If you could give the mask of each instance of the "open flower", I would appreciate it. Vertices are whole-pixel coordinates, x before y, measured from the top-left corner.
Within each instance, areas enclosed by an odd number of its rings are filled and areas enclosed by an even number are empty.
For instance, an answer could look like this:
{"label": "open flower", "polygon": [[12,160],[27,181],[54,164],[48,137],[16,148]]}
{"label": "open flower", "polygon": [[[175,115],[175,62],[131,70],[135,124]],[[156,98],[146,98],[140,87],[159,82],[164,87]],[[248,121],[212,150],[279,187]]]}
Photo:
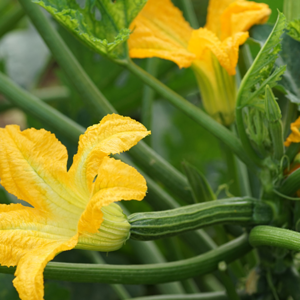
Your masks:
{"label": "open flower", "polygon": [[124,200],[143,200],[147,188],[145,179],[133,168],[108,156],[128,150],[149,133],[143,125],[127,117],[112,114],[103,118],[100,124],[89,127],[85,133],[80,137],[78,152],[74,157],[72,166],[67,172],[67,152],[65,147],[58,141],[54,135],[42,129],[38,130],[32,128],[21,132],[18,126],[10,125],[0,131],[0,173],[1,183],[8,191],[33,206],[24,206],[20,204],[0,205],[0,264],[6,266],[17,266],[14,283],[22,300],[43,300],[43,271],[46,265],[57,253],[75,248],[90,249],[102,251],[111,251],[120,248],[129,236],[130,226],[120,207],[113,202]]}
{"label": "open flower", "polygon": [[239,46],[245,42],[248,37],[248,29],[255,24],[260,24],[266,22],[271,12],[266,4],[240,0],[210,0],[206,26],[197,30],[193,30],[183,17],[181,11],[172,4],[171,0],[148,0],[147,4],[131,24],[132,33],[129,40],[129,53],[132,58],[158,57],[173,61],[180,67],[193,67],[201,91],[204,107],[208,113],[221,123],[228,125],[234,121],[235,98],[236,96],[235,69],[238,59]]}

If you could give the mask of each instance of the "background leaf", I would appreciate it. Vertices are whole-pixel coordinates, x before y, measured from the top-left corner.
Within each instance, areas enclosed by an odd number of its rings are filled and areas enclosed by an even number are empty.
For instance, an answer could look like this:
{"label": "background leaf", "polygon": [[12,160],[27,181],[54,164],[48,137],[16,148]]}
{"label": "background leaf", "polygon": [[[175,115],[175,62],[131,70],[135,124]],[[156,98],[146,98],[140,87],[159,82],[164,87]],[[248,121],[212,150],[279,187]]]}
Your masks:
{"label": "background leaf", "polygon": [[142,8],[147,0],[121,0],[117,1],[107,0],[101,0],[97,1],[93,0],[31,0],[42,6],[60,22],[64,26],[95,51],[112,57],[116,57],[120,58],[126,56],[125,47],[117,47],[129,38],[130,30],[128,28],[131,22]]}

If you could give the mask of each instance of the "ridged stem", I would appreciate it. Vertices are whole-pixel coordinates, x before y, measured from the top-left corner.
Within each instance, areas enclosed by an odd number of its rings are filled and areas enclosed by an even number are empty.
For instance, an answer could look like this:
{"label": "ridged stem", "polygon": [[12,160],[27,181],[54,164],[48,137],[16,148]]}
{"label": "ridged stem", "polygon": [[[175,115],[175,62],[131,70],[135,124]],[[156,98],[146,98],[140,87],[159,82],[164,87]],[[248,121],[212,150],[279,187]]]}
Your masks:
{"label": "ridged stem", "polygon": [[155,212],[136,213],[128,216],[128,220],[131,225],[130,233],[132,239],[141,240],[152,240],[180,234],[180,233],[201,228],[206,226],[220,224],[234,224],[245,225],[268,224],[272,221],[273,214],[270,206],[260,201],[249,198],[232,198],[230,199],[218,200],[202,203],[186,206],[175,209],[165,211]]}
{"label": "ridged stem", "polygon": [[254,247],[263,246],[270,246],[283,248],[299,252],[300,250],[300,233],[291,230],[280,228],[269,226],[255,226],[250,233],[249,240],[250,244]]}
{"label": "ridged stem", "polygon": [[[252,249],[248,242],[248,236],[244,235],[216,249],[201,255],[191,258],[178,261],[159,264],[143,265],[98,265],[88,264],[58,263],[50,262],[46,267],[44,273],[45,279],[49,279],[69,281],[80,282],[100,282],[114,284],[157,284],[167,282],[179,281],[185,279],[210,273],[218,269],[218,265],[221,260],[228,264],[233,261],[245,255]],[[15,272],[16,267],[9,267],[0,266],[0,273],[7,273],[11,274]]]}

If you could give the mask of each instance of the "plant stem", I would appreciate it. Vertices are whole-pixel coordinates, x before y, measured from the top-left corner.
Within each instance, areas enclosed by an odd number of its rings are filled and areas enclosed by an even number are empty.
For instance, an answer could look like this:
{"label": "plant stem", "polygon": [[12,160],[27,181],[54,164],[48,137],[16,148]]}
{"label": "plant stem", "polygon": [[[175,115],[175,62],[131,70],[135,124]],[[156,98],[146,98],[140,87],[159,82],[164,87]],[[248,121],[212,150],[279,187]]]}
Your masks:
{"label": "plant stem", "polygon": [[[119,284],[110,284],[111,288],[114,290],[121,300],[124,300],[132,298],[123,285]],[[104,264],[106,263],[102,257],[101,256],[99,252],[93,251],[84,251],[86,256],[87,256],[96,264]]]}
{"label": "plant stem", "polygon": [[[165,258],[161,253],[155,243],[150,241],[146,242],[130,241],[130,244],[132,244],[134,249],[134,251],[143,263],[152,264],[166,263],[166,259]],[[183,286],[182,286],[180,282],[169,282],[171,283],[166,283],[158,284],[157,287],[160,292],[166,294],[183,294],[184,292]]]}
{"label": "plant stem", "polygon": [[222,282],[226,289],[226,294],[227,292],[228,299],[233,300],[240,300],[240,298],[237,293],[235,289],[235,287],[229,275],[227,270],[221,271],[221,269],[219,273],[221,277],[221,282]]}
{"label": "plant stem", "polygon": [[131,72],[135,74],[143,81],[158,92],[162,96],[169,101],[196,122],[215,136],[225,144],[254,172],[253,163],[250,159],[246,154],[239,140],[226,128],[214,120],[200,109],[195,106],[173,91],[167,87],[162,83],[139,67],[130,60],[129,62],[124,64]]}
{"label": "plant stem", "polygon": [[[115,109],[98,89],[93,82],[88,76],[76,59],[65,43],[41,11],[38,5],[34,4],[29,0],[19,0],[28,16],[39,32],[52,53],[57,62],[67,75],[70,81],[81,96],[85,100],[89,103],[92,108],[95,115],[100,118],[100,117],[110,113],[116,113]],[[134,158],[150,175],[163,183],[166,187],[188,203],[192,203],[192,198],[186,178],[178,171],[166,161],[141,141],[134,147],[130,153]]]}
{"label": "plant stem", "polygon": [[182,5],[184,14],[185,15],[187,20],[194,29],[198,29],[199,27],[199,23],[196,16],[194,9],[193,4],[191,0],[183,0],[181,1]]}
{"label": "plant stem", "polygon": [[[283,194],[286,195],[293,195],[300,187],[300,168],[298,169],[297,169],[288,176],[282,184],[279,191]],[[300,198],[299,199],[300,201]]]}
{"label": "plant stem", "polygon": [[300,233],[291,230],[280,228],[268,226],[255,226],[250,233],[249,240],[250,244],[254,247],[263,246],[271,246],[283,248],[295,251],[300,251]]}
{"label": "plant stem", "polygon": [[[134,298],[130,299],[131,300],[232,300],[223,292],[213,292],[211,293],[202,293],[190,295],[178,295],[174,296],[174,295],[154,296],[150,296]],[[241,295],[241,299],[248,299],[247,295]]]}
{"label": "plant stem", "polygon": [[241,196],[237,171],[237,167],[235,157],[231,150],[225,145],[224,144],[220,144],[221,151],[224,153],[227,169],[227,175],[226,177],[227,183],[229,187],[230,192],[236,197]]}
{"label": "plant stem", "polygon": [[5,96],[15,105],[19,107],[28,113],[48,124],[55,129],[65,136],[70,140],[77,144],[78,140],[80,134],[84,133],[85,129],[72,120],[65,116],[61,113],[40,100],[26,91],[19,87],[14,83],[6,76],[2,73],[0,73],[0,92]]}
{"label": "plant stem", "polygon": [[[141,118],[144,125],[148,130],[151,130],[152,126],[152,125],[153,103],[155,94],[155,91],[151,88],[149,86],[145,85],[143,90],[142,107],[142,114]],[[148,58],[147,60],[146,67],[146,71],[152,75],[152,76],[156,77],[157,73],[157,69],[159,62],[160,61],[156,58]],[[149,136],[145,139],[147,139],[149,145],[151,145],[151,136]]]}
{"label": "plant stem", "polygon": [[1,15],[0,22],[0,38],[6,33],[13,28],[17,24],[19,20],[23,18],[25,14],[24,10],[18,5],[16,6],[15,6],[3,15]]}
{"label": "plant stem", "polygon": [[[191,258],[175,262],[171,262],[159,264],[141,265],[97,265],[89,264],[57,263],[51,262],[45,267],[44,276],[47,279],[81,282],[95,282],[127,284],[157,284],[167,282],[179,281],[185,279],[210,273],[218,269],[218,265],[220,261],[224,261],[228,264],[233,261],[243,256],[251,250],[251,246],[249,245],[247,236],[244,235],[216,249],[201,255]],[[0,266],[0,273],[7,273],[11,274],[15,272],[16,267],[9,267]]]}

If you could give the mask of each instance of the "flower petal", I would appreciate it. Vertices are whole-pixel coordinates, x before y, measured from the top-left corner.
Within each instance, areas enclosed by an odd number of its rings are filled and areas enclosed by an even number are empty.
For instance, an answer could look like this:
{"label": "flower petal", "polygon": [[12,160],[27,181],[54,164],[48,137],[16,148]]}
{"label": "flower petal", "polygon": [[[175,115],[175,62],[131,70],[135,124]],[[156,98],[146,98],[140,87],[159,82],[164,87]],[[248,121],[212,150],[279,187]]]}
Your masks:
{"label": "flower petal", "polygon": [[88,202],[91,192],[91,188],[101,162],[104,157],[110,154],[116,154],[127,150],[138,143],[141,139],[150,134],[142,124],[128,117],[118,116],[120,115],[112,114],[103,118],[99,124],[89,127],[85,133],[80,138],[78,152],[74,157],[73,163],[69,171],[70,180],[74,182],[74,189],[78,189]]}
{"label": "flower petal", "polygon": [[258,3],[250,1],[241,1],[241,0],[233,3],[226,8],[222,14],[220,18],[221,24],[221,41],[239,32],[248,31],[253,25],[258,24],[262,24],[267,21],[271,11],[267,4],[263,3]]}
{"label": "flower petal", "polygon": [[240,0],[210,0],[209,3],[207,16],[205,28],[213,32],[216,36],[220,38],[221,36],[221,16],[225,10],[229,5],[238,1]]}
{"label": "flower petal", "polygon": [[299,130],[300,126],[300,116],[295,122],[291,123],[290,127],[292,132],[291,133],[287,138],[284,144],[287,148],[288,147],[292,144],[290,143],[299,143],[300,141],[300,134]]}
{"label": "flower petal", "polygon": [[8,205],[2,204],[0,207],[0,264],[6,266],[13,266],[18,265],[15,275],[14,285],[17,289],[22,300],[42,300],[44,291],[43,286],[43,271],[46,263],[54,257],[57,253],[74,248],[77,243],[77,238],[76,227],[72,229],[59,227],[55,220],[48,217],[48,213],[34,208],[22,206],[21,204],[12,204]]}
{"label": "flower petal", "polygon": [[114,158],[105,157],[102,162],[98,170],[98,175],[93,187],[93,195],[81,217],[78,226],[78,230],[79,234],[83,234],[85,232],[95,233],[98,231],[103,220],[103,214],[101,210],[102,207],[114,202],[122,200],[142,200],[144,197],[147,189],[146,182],[143,176],[137,172],[134,168],[118,160],[112,159]]}
{"label": "flower petal", "polygon": [[65,216],[71,214],[80,214],[83,207],[73,191],[68,187],[66,166],[67,162],[67,153],[66,149],[56,138],[53,134],[44,130],[28,129],[21,132],[19,127],[15,125],[10,125],[3,129],[0,129],[0,173],[1,183],[7,191],[30,204],[36,208],[44,210],[57,216]]}
{"label": "flower petal", "polygon": [[65,226],[62,227],[59,222],[48,217],[48,212],[38,210],[34,208],[24,206],[20,204],[12,204],[8,205],[2,204],[0,207],[0,264],[7,266],[15,266],[23,255],[24,256],[27,252],[36,248],[40,243],[44,244],[44,241],[54,241],[64,239],[68,239],[76,234],[76,225],[74,228],[68,227],[69,223],[65,221]]}
{"label": "flower petal", "polygon": [[213,53],[218,60],[221,66],[226,69],[229,75],[235,75],[236,72],[235,69],[238,59],[238,54],[239,46],[245,42],[248,37],[248,33],[244,32],[238,33],[222,42],[218,38],[214,33],[210,31],[205,28],[201,28],[193,31],[191,39],[189,43],[189,50],[195,54],[198,57],[196,58],[201,60],[208,65],[211,64],[210,59],[208,52]]}
{"label": "flower petal", "polygon": [[43,299],[44,293],[43,272],[45,267],[47,263],[55,257],[55,255],[63,251],[66,251],[74,248],[77,242],[77,235],[69,240],[51,241],[44,241],[39,243],[36,248],[30,251],[23,256],[20,260],[18,264],[17,269],[15,273],[16,278],[14,279],[13,283],[17,290],[21,299],[24,300],[39,300]]}
{"label": "flower petal", "polygon": [[186,50],[192,29],[182,16],[182,12],[172,4],[171,0],[148,0],[146,5],[132,23],[130,27],[133,31],[128,41],[130,52],[130,57],[136,58],[157,57],[173,61],[180,67],[189,67],[194,58],[194,55]]}
{"label": "flower petal", "polygon": [[233,36],[229,37],[222,42],[222,47],[227,54],[230,64],[229,66],[225,68],[229,74],[230,75],[235,75],[236,71],[235,72],[235,68],[238,62],[239,48],[239,46],[245,43],[249,36],[248,32],[240,32],[233,34]]}

